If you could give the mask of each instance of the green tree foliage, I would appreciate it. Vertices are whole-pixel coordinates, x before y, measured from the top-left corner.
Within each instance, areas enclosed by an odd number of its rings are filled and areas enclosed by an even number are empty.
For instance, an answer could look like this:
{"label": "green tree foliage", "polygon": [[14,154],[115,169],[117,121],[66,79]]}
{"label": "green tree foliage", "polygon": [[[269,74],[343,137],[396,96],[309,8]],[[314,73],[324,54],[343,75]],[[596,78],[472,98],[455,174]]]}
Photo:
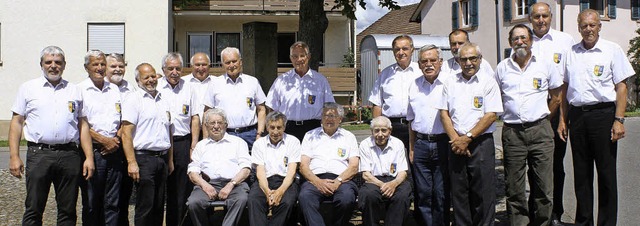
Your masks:
{"label": "green tree foliage", "polygon": [[[638,100],[638,96],[640,93],[640,76],[638,76],[640,69],[640,28],[635,31],[639,36],[635,37],[629,41],[629,49],[627,53],[630,59],[633,68],[636,74],[633,77],[629,78],[629,81],[632,81],[635,86],[633,90],[635,93],[636,100]],[[637,101],[631,101],[633,102],[628,104],[628,110],[635,110],[639,107]]]}

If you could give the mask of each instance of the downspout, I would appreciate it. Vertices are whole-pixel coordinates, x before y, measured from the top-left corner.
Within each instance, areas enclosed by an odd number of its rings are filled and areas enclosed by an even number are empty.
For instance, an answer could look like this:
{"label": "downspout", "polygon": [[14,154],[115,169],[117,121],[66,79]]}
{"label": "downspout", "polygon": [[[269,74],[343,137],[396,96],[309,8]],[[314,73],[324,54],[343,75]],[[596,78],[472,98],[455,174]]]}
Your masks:
{"label": "downspout", "polygon": [[501,60],[502,59],[501,54],[500,47],[501,49],[500,40],[500,27],[499,22],[500,22],[498,6],[498,0],[495,0],[495,13],[496,21],[495,19],[496,31],[496,40],[497,62],[496,64],[498,64]]}
{"label": "downspout", "polygon": [[564,0],[560,0],[560,26],[559,30],[562,31],[564,31]]}

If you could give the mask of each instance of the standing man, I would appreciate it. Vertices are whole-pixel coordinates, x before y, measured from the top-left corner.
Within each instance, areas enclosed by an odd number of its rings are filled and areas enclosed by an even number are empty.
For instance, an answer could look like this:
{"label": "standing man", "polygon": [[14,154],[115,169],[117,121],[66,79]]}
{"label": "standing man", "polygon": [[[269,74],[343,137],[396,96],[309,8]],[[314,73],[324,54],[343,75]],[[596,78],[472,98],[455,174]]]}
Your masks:
{"label": "standing man", "polygon": [[[203,115],[204,110],[203,99],[209,86],[213,79],[209,72],[211,60],[208,54],[202,52],[198,52],[191,57],[190,62],[192,73],[183,77],[186,82],[190,83],[193,88],[195,92],[196,100],[194,103],[194,113],[197,113],[199,115]],[[203,119],[200,119],[201,124]]]}
{"label": "standing man", "polygon": [[136,80],[140,89],[130,94],[124,102],[122,109],[122,142],[128,166],[128,173],[135,183],[136,189],[135,225],[147,225],[158,226],[163,224],[165,190],[167,177],[173,170],[173,157],[171,115],[168,101],[156,90],[157,82],[155,69],[149,63],[142,63],[135,68]]}
{"label": "standing man", "polygon": [[[571,49],[575,42],[571,35],[551,28],[552,14],[549,5],[544,2],[539,2],[532,5],[530,9],[529,18],[534,35],[531,50],[538,60],[555,65],[560,75],[564,76],[566,58],[567,54]],[[554,132],[553,174],[553,200],[552,225],[561,225],[561,217],[564,212],[563,203],[563,191],[565,174],[563,161],[566,153],[566,143],[557,132],[559,113],[551,110],[550,115],[551,125]]]}
{"label": "standing man", "polygon": [[190,181],[187,174],[188,165],[191,161],[191,153],[198,140],[200,129],[199,116],[194,112],[195,92],[192,88],[191,84],[184,81],[181,77],[183,62],[182,56],[178,53],[172,52],[164,56],[162,60],[162,68],[164,75],[158,83],[159,91],[169,105],[169,110],[173,118],[173,156],[174,172],[168,176],[167,183],[167,198],[166,215],[167,225],[179,225],[187,211],[186,204],[187,199],[193,188],[193,184]]}
{"label": "standing man", "polygon": [[[458,62],[457,58],[459,58],[459,50],[461,46],[465,44],[470,42],[468,32],[464,30],[460,29],[456,29],[449,34],[449,42],[452,53],[454,57],[447,60],[442,67],[442,71],[448,74],[456,74],[461,72],[462,68]],[[480,70],[487,74],[495,74],[489,63],[483,58],[480,64]]]}
{"label": "standing man", "polygon": [[81,186],[83,210],[82,217],[83,225],[117,225],[120,212],[118,207],[120,195],[121,182],[123,175],[123,160],[124,156],[120,147],[121,141],[118,132],[120,127],[121,111],[121,99],[120,92],[117,86],[105,80],[106,59],[104,53],[98,50],[91,50],[86,53],[84,65],[89,77],[79,84],[80,91],[84,99],[81,112],[82,116],[87,118],[93,143],[94,164],[96,169],[93,177]]}
{"label": "standing man", "polygon": [[246,142],[240,138],[226,133],[227,122],[226,113],[222,109],[215,108],[206,111],[204,117],[204,126],[209,136],[198,142],[193,152],[192,161],[189,165],[188,173],[191,180],[196,186],[192,191],[188,199],[188,212],[195,226],[209,225],[209,214],[208,209],[210,201],[221,200],[225,201],[227,212],[222,223],[223,226],[230,226],[237,225],[246,206],[248,198],[249,187],[245,180],[250,172],[251,163]]}
{"label": "standing man", "polygon": [[495,121],[498,115],[503,111],[499,88],[493,74],[489,74],[481,70],[482,54],[479,45],[468,43],[460,47],[458,62],[462,67],[462,72],[451,76],[446,80],[441,101],[436,107],[441,110],[441,119],[446,132],[450,139],[451,151],[449,166],[451,178],[451,188],[455,225],[494,225],[496,197],[495,192],[496,183],[495,172],[495,148],[492,134],[495,130]]}
{"label": "standing man", "polygon": [[[300,141],[293,136],[285,133],[286,123],[287,120],[285,115],[279,112],[269,112],[266,119],[267,125],[268,136],[257,140],[252,151],[252,161],[256,169],[257,183],[253,183],[250,191],[248,200],[250,225],[285,225],[291,215],[296,204],[299,189],[299,185],[296,176],[296,172],[297,166],[300,161]],[[267,219],[270,208],[272,213],[271,220]]]}
{"label": "standing man", "polygon": [[597,11],[588,9],[581,12],[578,16],[578,29],[582,37],[582,41],[573,46],[567,58],[567,68],[564,79],[567,84],[568,122],[567,120],[566,102],[563,103],[558,130],[564,140],[569,132],[571,143],[577,204],[575,217],[577,225],[593,225],[595,221],[593,215],[593,166],[595,161],[598,178],[598,210],[597,225],[616,225],[617,215],[617,188],[616,171],[617,141],[625,136],[624,120],[627,92],[626,79],[635,73],[625,54],[619,45],[599,37],[601,26],[600,17]]}
{"label": "standing man", "polygon": [[222,63],[227,73],[212,81],[210,86],[207,90],[203,100],[205,111],[212,108],[223,108],[228,115],[228,133],[239,137],[246,141],[250,151],[256,139],[264,132],[266,111],[265,103],[266,97],[259,82],[255,77],[242,73],[242,60],[239,50],[233,47],[228,47],[221,51]]}
{"label": "standing man", "polygon": [[[504,109],[502,135],[502,141],[504,152],[504,166],[506,181],[506,187],[507,207],[511,225],[548,225],[552,224],[553,160],[553,133],[548,117],[551,112],[556,111],[561,101],[560,93],[562,84],[562,78],[552,63],[541,59],[531,51],[533,31],[525,25],[519,23],[510,30],[508,39],[514,52],[510,57],[499,63],[496,69],[496,79],[501,90]],[[532,190],[528,200],[533,205],[528,205],[525,187],[525,175],[528,175],[529,186]],[[552,96],[547,108],[543,107],[547,102],[548,96]]]}
{"label": "standing man", "polygon": [[[390,120],[383,116],[379,116],[371,120],[371,131],[372,135],[361,142],[359,147],[360,161],[360,171],[365,182],[360,188],[358,202],[359,206],[362,211],[364,225],[379,225],[380,219],[384,217],[384,221],[385,225],[403,225],[403,222],[409,211],[411,188],[410,184],[406,181],[408,166],[406,158],[404,144],[398,139],[390,135],[392,131],[392,125]],[[386,209],[386,216],[382,215],[384,209]]]}
{"label": "standing man", "polygon": [[121,93],[128,93],[137,90],[136,85],[131,84],[123,78],[125,74],[126,63],[123,55],[116,53],[112,53],[107,55],[106,56],[107,65],[106,74],[106,78],[105,80],[117,86]]}
{"label": "standing man", "polygon": [[288,119],[286,131],[300,140],[303,140],[306,132],[320,126],[323,106],[324,103],[331,102],[335,102],[331,88],[327,80],[323,75],[309,67],[309,61],[311,57],[308,45],[303,42],[299,41],[290,46],[290,60],[295,68],[277,77],[273,83],[267,95],[266,104],[271,110],[280,112],[286,115]]}
{"label": "standing man", "polygon": [[412,37],[406,35],[400,35],[393,39],[392,46],[396,63],[389,66],[382,71],[376,80],[369,97],[369,101],[374,105],[372,113],[374,118],[383,115],[390,119],[394,128],[391,135],[401,140],[406,148],[410,145],[408,142],[409,138],[407,120],[408,92],[409,84],[420,76],[420,70],[418,64],[411,61],[414,49]]}
{"label": "standing man", "polygon": [[[298,201],[307,225],[320,226],[329,225],[338,226],[347,224],[356,205],[357,185],[352,179],[358,171],[359,159],[359,154],[356,137],[350,132],[340,127],[344,113],[343,107],[336,103],[331,102],[323,104],[322,117],[322,126],[307,132],[302,143],[300,174],[307,180],[302,183]],[[320,205],[325,200],[332,201],[333,211],[331,222],[324,222],[323,218],[319,211]]]}
{"label": "standing man", "polygon": [[[43,225],[42,218],[51,184],[54,184],[58,214],[57,225],[76,225],[76,205],[80,180],[88,180],[92,177],[94,169],[93,153],[89,131],[89,126],[85,117],[81,117],[82,97],[76,86],[61,78],[66,64],[64,53],[58,46],[48,46],[41,51],[40,65],[43,73],[41,77],[28,81],[21,85],[12,108],[13,115],[10,123],[9,136],[10,160],[9,159],[10,174],[21,179],[23,172],[26,177],[26,191],[25,210],[22,225]],[[23,132],[23,125],[28,148],[26,170],[19,153],[20,139]],[[80,144],[85,157],[84,163],[82,154],[78,146]]]}
{"label": "standing man", "polygon": [[406,118],[410,121],[409,140],[409,158],[413,168],[413,176],[415,184],[415,207],[419,222],[424,225],[449,225],[450,193],[450,184],[448,164],[449,154],[449,140],[441,121],[439,110],[434,107],[434,103],[439,103],[442,98],[443,83],[450,75],[441,71],[443,61],[441,57],[441,50],[434,45],[425,45],[419,51],[419,66],[423,75],[414,80],[409,87],[409,104]]}

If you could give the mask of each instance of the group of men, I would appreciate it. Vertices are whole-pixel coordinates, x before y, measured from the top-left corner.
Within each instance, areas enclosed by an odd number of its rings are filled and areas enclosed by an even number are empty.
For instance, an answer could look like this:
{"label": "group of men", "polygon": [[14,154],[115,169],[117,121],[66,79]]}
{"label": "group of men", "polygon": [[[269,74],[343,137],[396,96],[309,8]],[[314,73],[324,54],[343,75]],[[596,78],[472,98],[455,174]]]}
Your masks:
{"label": "group of men", "polygon": [[[290,49],[290,58],[294,68],[277,77],[266,96],[256,77],[242,73],[242,59],[238,48],[226,48],[221,53],[224,75],[209,76],[210,59],[206,53],[195,53],[190,60],[192,74],[182,77],[183,59],[179,53],[169,53],[162,58],[161,78],[151,64],[143,63],[135,68],[136,87],[123,79],[126,64],[123,55],[88,51],[83,62],[89,78],[77,85],[60,78],[66,66],[64,51],[53,45],[41,51],[42,76],[21,85],[14,105],[9,135],[11,174],[17,177],[26,174],[27,192],[23,225],[41,225],[50,184],[55,186],[59,225],[74,225],[76,221],[76,203],[78,191],[82,193],[82,220],[84,225],[128,225],[128,204],[133,184],[136,188],[135,225],[163,225],[166,200],[166,225],[208,225],[212,202],[223,201],[227,211],[222,225],[236,225],[247,206],[251,225],[285,225],[292,216],[297,201],[307,225],[346,225],[356,207],[362,210],[364,225],[402,225],[409,212],[411,192],[414,196],[415,218],[420,225],[492,225],[495,219],[496,191],[494,133],[498,116],[503,119],[502,135],[508,216],[512,225],[559,225],[562,213],[563,161],[568,133],[572,144],[577,201],[576,224],[593,224],[593,163],[598,169],[599,208],[597,221],[598,225],[615,225],[617,214],[616,162],[616,141],[624,137],[625,80],[634,73],[620,46],[599,37],[600,17],[596,11],[586,10],[577,15],[582,42],[575,44],[570,35],[550,28],[552,14],[546,2],[531,5],[529,20],[533,29],[525,25],[515,25],[507,36],[513,52],[493,70],[464,30],[455,30],[448,35],[453,58],[444,62],[438,46],[428,45],[419,48],[418,62],[412,62],[413,40],[407,35],[396,36],[392,44],[396,63],[382,70],[368,99],[374,105],[370,136],[358,144],[354,135],[340,126],[345,113],[343,107],[335,102],[327,78],[309,67],[309,47],[303,42],[295,42]],[[19,155],[19,143],[23,130],[28,147],[26,169]],[[334,208],[331,217],[321,215],[320,205],[329,202]],[[527,198],[525,188],[525,174],[532,192]],[[364,184],[356,184],[359,171]]]}

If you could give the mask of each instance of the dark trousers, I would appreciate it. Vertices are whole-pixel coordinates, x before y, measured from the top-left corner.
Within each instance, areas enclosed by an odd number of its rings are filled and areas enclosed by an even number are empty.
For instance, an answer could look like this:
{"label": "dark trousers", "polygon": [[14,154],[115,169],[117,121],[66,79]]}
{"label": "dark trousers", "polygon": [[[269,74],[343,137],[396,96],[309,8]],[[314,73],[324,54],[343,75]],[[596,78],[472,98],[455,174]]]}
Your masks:
{"label": "dark trousers", "polygon": [[563,202],[563,190],[565,177],[564,164],[563,162],[566,154],[567,143],[562,140],[557,132],[558,122],[559,118],[558,114],[551,119],[551,123],[552,129],[554,133],[554,143],[553,166],[553,213],[557,219],[561,219],[562,214],[564,213]]}
{"label": "dark trousers", "polygon": [[[192,140],[191,134],[183,136],[174,136],[173,154],[174,172],[168,176],[167,183],[167,195],[166,218],[166,225],[179,225],[187,211],[186,201],[193,188],[193,183],[190,181],[187,173],[188,165],[191,161],[190,156],[190,148],[192,143],[191,138]],[[183,226],[191,225],[190,219],[185,219]]]}
{"label": "dark trousers", "polygon": [[[123,174],[120,185],[120,195],[118,203],[119,214],[118,217],[118,226],[129,226],[129,206],[132,192],[133,188],[133,182],[132,178],[128,176],[128,165],[125,158],[123,158],[122,170]],[[122,152],[122,149],[118,150]]]}
{"label": "dark trousers", "polygon": [[[222,226],[232,226],[237,225],[244,210],[247,204],[249,190],[249,186],[244,181],[233,188],[225,201],[226,208],[227,212],[222,222]],[[202,190],[200,186],[194,186],[194,188],[188,199],[188,204],[189,214],[194,225],[199,226],[209,225],[209,217],[211,213],[207,211],[209,207],[209,201],[211,201],[206,193]],[[210,182],[218,193],[230,180],[225,180],[223,181]]]}
{"label": "dark trousers", "polygon": [[[411,190],[410,183],[405,180],[401,184],[397,186],[395,192],[391,198],[384,197],[379,187],[371,183],[364,183],[359,190],[358,205],[362,212],[363,225],[367,226],[380,225],[379,222],[383,217],[383,210],[387,209],[384,218],[384,224],[401,226],[409,211],[410,205],[410,198]],[[396,177],[386,176],[377,176],[378,179],[385,183],[394,180]]]}
{"label": "dark trousers", "polygon": [[[349,220],[356,205],[357,187],[354,181],[351,180],[340,185],[339,187],[332,196],[325,196],[313,185],[307,181],[303,182],[301,186],[300,193],[298,197],[299,204],[306,221],[306,225],[313,226],[319,226],[330,225],[332,226],[347,225]],[[320,205],[324,201],[331,201],[333,206],[333,218],[330,223],[325,223],[322,216],[319,211]],[[319,174],[318,177],[322,179],[335,179],[338,175],[330,174]]]}
{"label": "dark trousers", "polygon": [[468,148],[471,153],[471,157],[461,155],[451,154],[449,164],[451,180],[451,188],[453,208],[454,224],[458,226],[466,226],[471,225],[478,226],[494,225],[495,215],[496,196],[495,191],[496,187],[495,168],[495,149],[492,134],[485,134],[473,139]]}
{"label": "dark trousers", "polygon": [[414,145],[413,178],[415,185],[414,193],[415,195],[415,211],[419,222],[423,225],[432,225],[436,226],[449,225],[450,205],[451,205],[449,171],[448,166],[450,147],[447,139],[435,142],[431,142],[421,139],[417,139]]}
{"label": "dark trousers", "polygon": [[167,155],[155,156],[144,154],[136,154],[136,159],[138,164],[140,176],[139,182],[135,184],[136,190],[135,225],[140,225],[159,226],[163,225],[164,213],[164,204],[168,170],[167,163],[168,159]]}
{"label": "dark trousers", "polygon": [[[551,224],[552,206],[553,180],[553,153],[554,149],[552,140],[554,135],[549,120],[543,119],[533,126],[513,125],[505,123],[502,130],[502,141],[504,152],[504,165],[506,185],[507,211],[512,225],[547,225]],[[528,176],[531,193],[527,202],[525,175],[529,175]]]}
{"label": "dark trousers", "polygon": [[305,123],[301,125],[296,125],[295,121],[287,121],[287,123],[285,131],[289,134],[293,135],[301,141],[303,140],[305,133],[313,129],[317,128],[321,126],[320,120],[308,120],[303,122]]}
{"label": "dark trousers", "polygon": [[241,138],[246,142],[248,146],[249,152],[251,154],[252,147],[256,137],[257,131],[257,129],[254,129],[250,130],[238,133],[234,132],[228,132],[230,131],[226,132],[231,135],[237,136]]}
{"label": "dark trousers", "polygon": [[[403,142],[405,148],[407,151],[409,146],[409,134],[408,129],[409,127],[407,123],[393,122],[392,125],[393,130],[392,131],[391,136],[393,136],[399,139]],[[408,151],[407,152],[407,159],[409,159],[408,156]]]}
{"label": "dark trousers", "polygon": [[[26,179],[26,189],[25,212],[23,218],[22,224],[26,226],[43,224],[42,219],[46,204],[51,184],[53,183],[56,195],[55,196],[58,211],[57,216],[57,225],[62,226],[71,226],[76,225],[77,218],[76,211],[76,205],[78,193],[78,186],[81,179],[82,181],[82,155],[77,147],[71,147],[66,150],[58,150],[33,146],[29,146],[27,154],[25,175]],[[14,208],[6,206],[2,208]]]}
{"label": "dark trousers", "polygon": [[[286,225],[285,224],[291,215],[295,206],[298,197],[299,187],[297,180],[294,180],[293,182],[285,192],[279,205],[271,208],[272,214],[271,220],[268,221],[267,216],[269,209],[266,196],[259,186],[259,183],[253,183],[250,190],[248,202],[249,212],[249,220],[251,225],[276,226]],[[267,178],[269,188],[272,190],[278,189],[281,185],[285,177],[275,175]]]}
{"label": "dark trousers", "polygon": [[124,156],[121,150],[105,155],[100,154],[102,146],[97,144],[93,144],[94,148],[94,156],[95,170],[92,178],[88,181],[82,181],[81,186],[83,210],[82,215],[82,225],[110,225],[117,226],[120,211],[118,206],[120,193],[121,180],[124,175],[122,171],[123,167],[122,165]]}
{"label": "dark trousers", "polygon": [[616,225],[617,221],[617,185],[616,172],[617,142],[611,142],[611,130],[614,120],[615,110],[615,106],[600,109],[596,109],[589,111],[583,111],[579,108],[571,107],[569,114],[569,126],[574,172],[576,198],[577,202],[576,211],[576,225],[594,225],[593,208],[594,193],[593,189],[594,177],[594,162],[595,162],[598,178],[598,210],[597,225]]}

